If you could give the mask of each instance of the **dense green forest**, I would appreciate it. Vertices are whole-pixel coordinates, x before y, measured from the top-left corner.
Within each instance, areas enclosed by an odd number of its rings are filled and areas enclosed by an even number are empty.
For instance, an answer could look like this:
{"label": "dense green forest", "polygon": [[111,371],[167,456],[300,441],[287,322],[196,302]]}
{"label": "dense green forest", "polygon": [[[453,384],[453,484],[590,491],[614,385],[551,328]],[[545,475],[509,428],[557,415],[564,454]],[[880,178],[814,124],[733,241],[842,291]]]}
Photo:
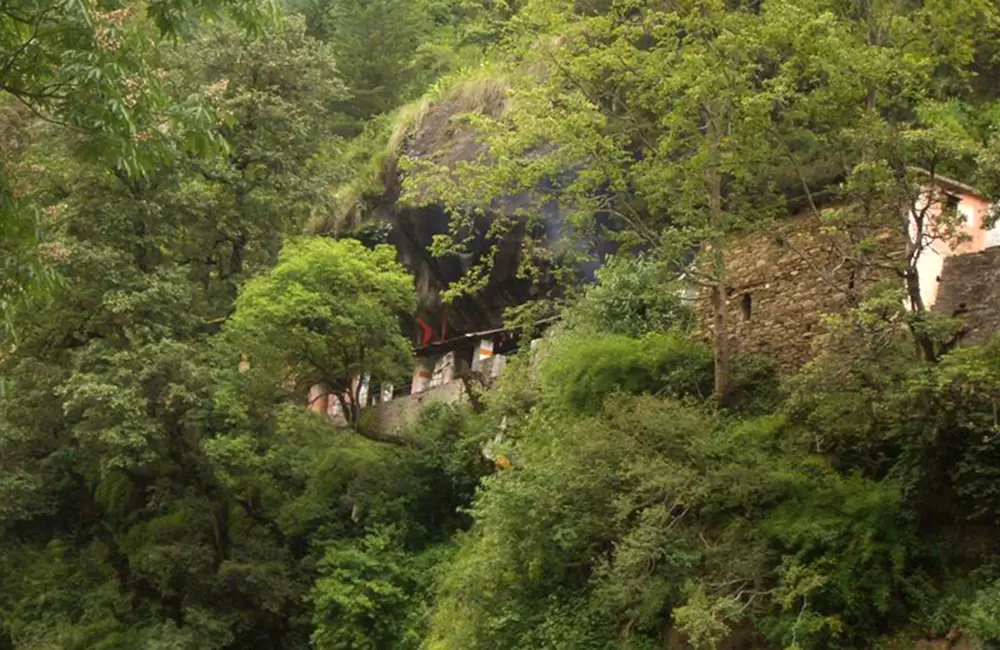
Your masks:
{"label": "dense green forest", "polygon": [[[0,650],[168,649],[479,650],[826,649],[1000,647],[1000,342],[956,345],[961,323],[930,311],[920,298],[918,258],[932,240],[959,237],[947,213],[931,224],[921,186],[944,173],[996,196],[1000,190],[1000,9],[995,0],[287,0],[275,6],[250,0],[15,0],[0,4]],[[384,435],[356,408],[355,376],[396,382],[410,375],[415,350],[404,326],[433,297],[408,260],[464,260],[439,300],[449,302],[488,292],[503,267],[532,290],[508,305],[511,324],[558,317],[537,346],[523,345],[495,386],[462,405],[430,404],[400,436]],[[726,329],[727,240],[743,232],[768,232],[792,210],[813,210],[864,283],[851,281],[846,309],[825,319],[810,363],[796,371],[732,348]],[[388,233],[392,209],[418,221],[444,214],[448,223],[425,250],[402,254]],[[307,407],[308,390],[319,383],[338,393],[348,420],[342,428]],[[690,291],[710,296],[715,337],[697,336]],[[614,244],[592,283],[578,280],[596,260],[595,240]],[[899,248],[877,246],[875,232],[902,232]]]}

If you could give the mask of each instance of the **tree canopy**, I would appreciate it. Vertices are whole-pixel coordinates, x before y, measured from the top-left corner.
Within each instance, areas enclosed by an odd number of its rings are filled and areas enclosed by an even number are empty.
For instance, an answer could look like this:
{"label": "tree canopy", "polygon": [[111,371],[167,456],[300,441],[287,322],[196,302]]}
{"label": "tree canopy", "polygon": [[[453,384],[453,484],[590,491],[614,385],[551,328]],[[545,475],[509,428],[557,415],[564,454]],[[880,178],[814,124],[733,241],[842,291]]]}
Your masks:
{"label": "tree canopy", "polygon": [[[376,0],[298,0],[273,6],[241,0],[67,3],[21,0],[0,7],[0,301],[5,317],[0,379],[0,650],[190,649],[445,650],[859,649],[960,646],[989,649],[1000,643],[1000,599],[997,395],[1000,390],[1000,340],[973,344],[954,334],[962,323],[930,311],[919,293],[922,254],[933,244],[962,239],[935,179],[953,177],[994,198],[1000,191],[1000,11],[992,0]],[[727,253],[738,236],[778,239],[789,213],[802,213],[836,253],[835,271],[814,270],[816,283],[839,284],[844,306],[815,325],[810,363],[792,368],[732,346]],[[500,275],[524,284],[527,305],[508,294],[480,297],[508,306],[525,339],[492,386],[455,405],[403,395],[420,414],[394,435],[375,425],[361,392],[411,378],[415,350],[406,328],[418,305],[507,288]],[[310,408],[316,391],[338,399],[344,422]],[[437,294],[420,270],[465,272]],[[691,296],[713,296],[707,333]],[[538,313],[551,327],[529,346]]]}
{"label": "tree canopy", "polygon": [[284,378],[301,389],[321,385],[336,396],[349,422],[356,425],[361,407],[362,378],[369,382],[387,382],[407,376],[411,369],[411,344],[400,331],[400,317],[413,312],[416,303],[411,278],[396,261],[393,248],[383,245],[369,251],[354,239],[336,241],[315,238],[287,242],[276,267],[246,283],[237,300],[235,312],[226,325],[228,334],[241,346],[252,373],[262,373],[274,379]]}
{"label": "tree canopy", "polygon": [[125,175],[140,176],[151,169],[152,161],[162,156],[179,134],[186,147],[202,148],[222,145],[198,96],[178,97],[164,87],[160,44],[188,33],[203,19],[214,14],[232,16],[247,29],[258,29],[272,18],[265,5],[251,0],[183,1],[118,4],[27,0],[7,3],[0,12],[0,94],[7,126],[2,161],[4,179],[0,187],[0,218],[5,281],[0,297],[9,330],[11,311],[34,293],[52,284],[44,250],[39,256],[37,246],[46,244],[45,220],[17,168],[18,124],[24,121],[16,115],[18,106],[38,119],[63,126],[64,140],[87,157],[104,159]]}

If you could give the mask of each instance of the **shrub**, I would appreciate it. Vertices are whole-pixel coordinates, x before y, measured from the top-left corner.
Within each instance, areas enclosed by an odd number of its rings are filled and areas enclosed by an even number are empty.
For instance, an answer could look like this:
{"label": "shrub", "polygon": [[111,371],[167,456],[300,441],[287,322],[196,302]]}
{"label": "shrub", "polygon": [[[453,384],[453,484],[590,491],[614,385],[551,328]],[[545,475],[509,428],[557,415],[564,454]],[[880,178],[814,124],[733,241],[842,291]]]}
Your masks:
{"label": "shrub", "polygon": [[774,411],[782,402],[784,397],[781,385],[781,379],[778,367],[772,359],[759,353],[746,353],[735,358],[731,367],[729,405],[730,410],[747,415],[765,414]]}
{"label": "shrub", "polygon": [[597,272],[598,283],[588,288],[584,295],[565,315],[569,329],[580,329],[632,337],[640,337],[653,332],[663,332],[675,327],[687,330],[693,321],[693,312],[683,301],[678,291],[672,291],[669,282],[673,275],[661,264],[645,256],[630,258],[614,258]]}
{"label": "shrub", "polygon": [[708,349],[691,342],[675,329],[667,334],[651,334],[639,339],[616,335],[594,336],[574,334],[556,342],[546,358],[541,372],[543,385],[565,407],[578,412],[597,412],[605,400],[612,393],[638,394],[651,393],[680,397],[710,395],[712,388],[712,362]]}

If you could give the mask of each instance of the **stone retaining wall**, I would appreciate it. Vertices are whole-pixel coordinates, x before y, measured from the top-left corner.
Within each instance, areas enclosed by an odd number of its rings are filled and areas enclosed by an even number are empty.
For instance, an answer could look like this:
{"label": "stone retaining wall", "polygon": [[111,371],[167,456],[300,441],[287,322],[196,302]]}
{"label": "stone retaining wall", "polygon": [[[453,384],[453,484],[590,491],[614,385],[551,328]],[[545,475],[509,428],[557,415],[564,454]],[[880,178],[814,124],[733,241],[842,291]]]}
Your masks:
{"label": "stone retaining wall", "polygon": [[455,380],[427,389],[420,393],[397,397],[374,407],[378,413],[378,425],[380,433],[384,435],[399,435],[403,429],[417,421],[423,406],[431,402],[438,401],[450,404],[457,404],[463,402],[466,398],[463,382],[459,380]]}

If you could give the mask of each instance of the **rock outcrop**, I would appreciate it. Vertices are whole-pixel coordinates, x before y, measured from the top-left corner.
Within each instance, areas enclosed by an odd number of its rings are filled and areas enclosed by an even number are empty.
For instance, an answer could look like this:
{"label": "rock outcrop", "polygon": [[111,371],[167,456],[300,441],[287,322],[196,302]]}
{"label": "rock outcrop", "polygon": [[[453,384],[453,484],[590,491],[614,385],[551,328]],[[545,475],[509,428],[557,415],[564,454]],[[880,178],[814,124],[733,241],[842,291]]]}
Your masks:
{"label": "rock outcrop", "polygon": [[[455,170],[460,164],[481,161],[489,152],[470,115],[495,119],[503,117],[508,105],[508,86],[503,78],[480,76],[457,84],[437,98],[427,99],[402,110],[379,170],[378,192],[345,198],[343,212],[315,229],[324,234],[370,233],[396,246],[400,259],[414,275],[421,304],[419,317],[440,336],[484,330],[501,326],[505,309],[558,290],[555,282],[546,276],[546,261],[533,260],[542,271],[541,278],[528,279],[521,271],[526,261],[524,241],[529,236],[546,247],[546,259],[558,257],[552,245],[566,238],[565,212],[553,201],[539,206],[532,192],[500,197],[469,209],[466,214],[472,219],[473,227],[462,254],[436,256],[430,251],[435,237],[451,233],[450,207],[420,188],[419,178],[408,177],[399,162],[402,157],[443,170]],[[445,306],[440,294],[487,259],[492,259],[483,289],[457,297]],[[490,234],[491,227],[500,218],[507,218],[512,225],[501,238]],[[591,252],[598,257],[614,249],[608,241],[596,241]],[[520,214],[529,209],[535,217],[530,227]],[[591,274],[595,265],[580,266],[581,275]]]}

